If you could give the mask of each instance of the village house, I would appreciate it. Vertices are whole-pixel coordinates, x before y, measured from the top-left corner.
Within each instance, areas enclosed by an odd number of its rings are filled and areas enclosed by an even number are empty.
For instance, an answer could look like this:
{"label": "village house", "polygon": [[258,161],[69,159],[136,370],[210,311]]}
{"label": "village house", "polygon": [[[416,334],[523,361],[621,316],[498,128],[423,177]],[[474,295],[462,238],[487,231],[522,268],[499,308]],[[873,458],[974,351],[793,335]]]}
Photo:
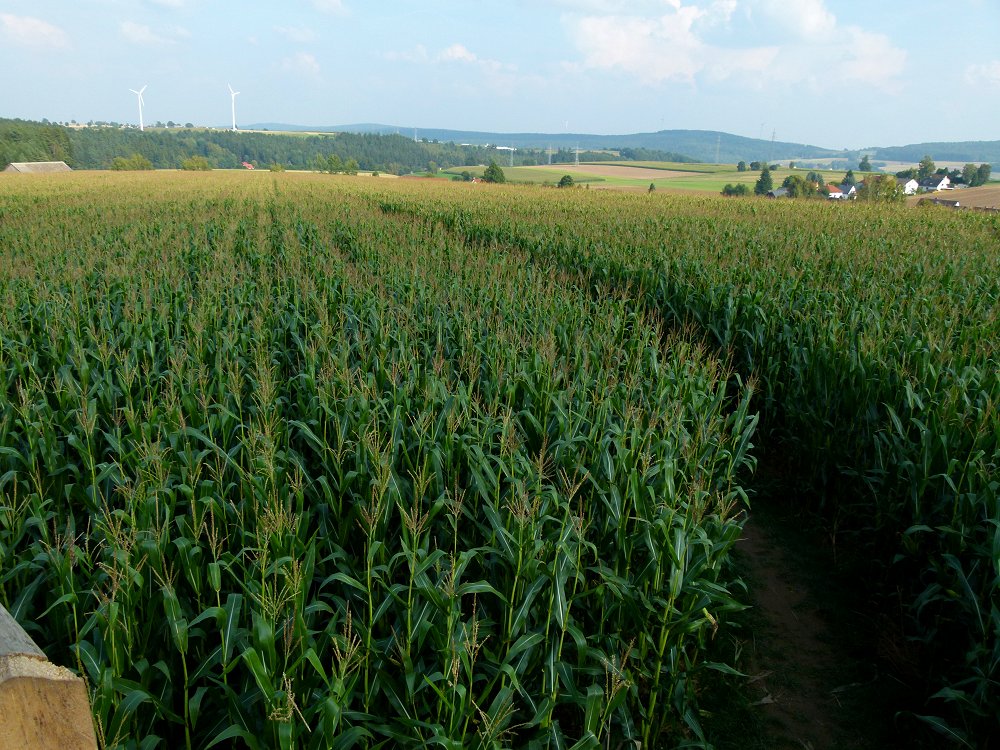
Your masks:
{"label": "village house", "polygon": [[946,175],[934,175],[919,182],[919,187],[922,192],[934,192],[942,190],[952,190],[950,178]]}

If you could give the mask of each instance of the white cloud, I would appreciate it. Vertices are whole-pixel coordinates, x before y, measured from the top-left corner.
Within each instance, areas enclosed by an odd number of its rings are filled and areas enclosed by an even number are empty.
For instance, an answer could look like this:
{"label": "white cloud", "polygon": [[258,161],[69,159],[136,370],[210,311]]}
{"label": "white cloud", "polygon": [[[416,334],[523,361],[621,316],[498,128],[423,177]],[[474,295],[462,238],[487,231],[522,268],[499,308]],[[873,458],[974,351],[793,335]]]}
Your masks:
{"label": "white cloud", "polygon": [[425,63],[430,59],[427,49],[422,45],[419,44],[411,50],[405,51],[390,51],[384,54],[385,59],[394,62]]}
{"label": "white cloud", "polygon": [[317,35],[314,30],[307,27],[286,27],[283,26],[274,28],[275,32],[293,42],[300,43],[306,43],[315,41]]}
{"label": "white cloud", "polygon": [[965,73],[966,82],[973,86],[984,86],[1000,88],[1000,60],[996,60],[987,63],[970,65],[966,68]]}
{"label": "white cloud", "polygon": [[314,78],[319,77],[321,71],[321,67],[315,56],[309,53],[300,52],[292,56],[282,59],[282,69],[287,72],[295,74]]}
{"label": "white cloud", "polygon": [[476,55],[467,49],[464,45],[456,43],[452,45],[440,53],[439,59],[445,61],[476,62],[478,59]]}
{"label": "white cloud", "polygon": [[43,20],[32,17],[1,13],[0,18],[0,29],[5,37],[16,43],[27,46],[63,48],[69,46],[69,38],[65,31]]}
{"label": "white cloud", "polygon": [[127,40],[137,45],[152,45],[159,46],[175,44],[180,39],[186,39],[191,37],[190,31],[178,26],[174,26],[159,32],[153,30],[150,26],[129,21],[125,21],[120,24],[120,31]]}
{"label": "white cloud", "polygon": [[[564,15],[583,60],[567,69],[593,69],[614,70],[632,75],[647,85],[679,80],[694,85],[703,77],[713,81],[739,77],[758,89],[770,83],[804,84],[817,89],[838,85],[862,83],[890,92],[896,92],[908,58],[905,51],[895,46],[887,36],[852,26],[842,26],[823,0],[673,0],[661,0],[657,11],[644,14]],[[714,33],[728,29],[735,14],[740,11],[759,28],[773,29],[764,45],[713,42],[715,38],[732,39],[732,35]],[[592,0],[588,5],[617,5],[611,0]]]}
{"label": "white cloud", "polygon": [[865,31],[857,27],[850,26],[844,28],[842,32],[843,37],[848,42],[845,46],[848,51],[839,68],[840,78],[846,82],[857,82],[867,84],[889,92],[896,92],[899,87],[898,80],[906,69],[907,53],[903,50],[895,47],[890,39],[884,35]]}
{"label": "white cloud", "polygon": [[791,3],[786,0],[759,0],[759,8],[774,22],[801,37],[814,39],[832,33],[837,27],[836,17],[826,8],[824,0],[795,0]]}
{"label": "white cloud", "polygon": [[612,16],[587,16],[571,20],[576,43],[584,55],[583,67],[594,69],[617,69],[632,74],[648,84],[674,80],[694,82],[697,75],[711,65],[717,78],[729,76],[728,64],[736,64],[741,57],[749,60],[771,56],[753,48],[743,50],[741,55],[727,54],[704,41],[701,32],[705,28],[726,24],[737,7],[734,1],[713,2],[703,7],[693,4],[685,6],[681,0],[666,0],[672,10],[655,16],[616,15]]}
{"label": "white cloud", "polygon": [[317,10],[338,15],[347,15],[348,11],[342,0],[312,0],[312,4]]}

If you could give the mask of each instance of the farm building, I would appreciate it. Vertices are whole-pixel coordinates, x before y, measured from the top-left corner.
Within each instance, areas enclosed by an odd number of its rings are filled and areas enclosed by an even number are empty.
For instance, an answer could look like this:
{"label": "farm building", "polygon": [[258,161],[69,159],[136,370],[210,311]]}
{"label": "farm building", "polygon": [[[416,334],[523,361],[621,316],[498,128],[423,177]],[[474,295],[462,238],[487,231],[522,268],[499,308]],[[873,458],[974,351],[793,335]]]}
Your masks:
{"label": "farm building", "polygon": [[33,174],[44,173],[67,172],[72,170],[64,161],[54,161],[52,162],[32,162],[10,163],[3,171],[6,173],[14,173]]}
{"label": "farm building", "polygon": [[919,185],[921,191],[928,192],[933,192],[951,189],[951,183],[950,178],[945,175],[935,175],[920,181]]}
{"label": "farm building", "polygon": [[913,195],[918,191],[920,183],[914,178],[906,178],[896,177],[897,183],[902,189],[905,195]]}
{"label": "farm building", "polygon": [[923,198],[919,201],[919,205],[924,205],[929,204],[949,207],[957,209],[961,207],[960,201],[956,200],[939,198]]}

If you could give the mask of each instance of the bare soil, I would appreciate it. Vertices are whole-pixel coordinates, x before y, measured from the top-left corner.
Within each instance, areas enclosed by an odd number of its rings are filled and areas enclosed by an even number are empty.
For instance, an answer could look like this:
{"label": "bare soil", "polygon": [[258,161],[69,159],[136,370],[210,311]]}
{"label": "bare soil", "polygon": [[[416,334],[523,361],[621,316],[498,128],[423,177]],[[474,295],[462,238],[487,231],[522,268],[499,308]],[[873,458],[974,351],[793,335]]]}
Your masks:
{"label": "bare soil", "polygon": [[920,200],[927,198],[939,198],[947,200],[958,200],[962,207],[971,208],[975,207],[982,208],[1000,208],[1000,185],[991,184],[978,187],[919,194],[907,198],[907,204],[912,206],[919,204]]}
{"label": "bare soil", "polygon": [[748,625],[753,634],[744,647],[743,672],[748,675],[749,702],[760,719],[757,746],[771,749],[820,750],[872,750],[914,746],[908,731],[895,720],[896,706],[908,688],[892,675],[878,656],[878,618],[866,608],[857,589],[852,589],[838,573],[832,543],[800,521],[772,510],[755,511],[744,530],[744,538],[738,546],[738,561],[746,576],[753,605]]}

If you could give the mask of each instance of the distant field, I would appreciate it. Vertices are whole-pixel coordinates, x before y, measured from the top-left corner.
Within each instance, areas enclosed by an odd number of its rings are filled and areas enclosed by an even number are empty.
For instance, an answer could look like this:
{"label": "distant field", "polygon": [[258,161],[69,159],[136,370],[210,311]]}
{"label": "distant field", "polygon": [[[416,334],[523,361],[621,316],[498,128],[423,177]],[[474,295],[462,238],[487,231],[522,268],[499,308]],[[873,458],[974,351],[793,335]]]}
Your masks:
{"label": "distant field", "polygon": [[[691,192],[720,193],[726,184],[736,183],[755,184],[760,174],[755,171],[737,172],[735,165],[715,164],[685,164],[662,162],[617,162],[546,165],[518,167],[502,167],[508,181],[519,183],[556,184],[565,173],[573,176],[575,182],[602,189],[630,190],[647,189],[651,182],[659,190]],[[795,174],[805,177],[809,170],[780,168],[771,172],[775,187],[779,187],[787,176]],[[444,173],[454,175],[467,171],[475,176],[483,175],[484,167],[454,167]],[[846,172],[817,170],[827,182],[840,183]]]}
{"label": "distant field", "polygon": [[908,205],[916,205],[922,199],[928,197],[936,197],[951,200],[958,200],[963,207],[1000,208],[1000,183],[991,183],[980,187],[940,192],[935,194],[918,194],[907,199]]}
{"label": "distant field", "polygon": [[665,170],[690,173],[708,173],[734,170],[734,166],[730,164],[693,163],[673,162],[639,161],[634,161],[630,162],[611,162],[614,164],[619,164],[632,167],[640,167],[659,170]]}
{"label": "distant field", "polygon": [[635,166],[627,164],[599,164],[561,165],[545,165],[533,168],[561,174],[582,175],[644,180],[651,179],[664,179],[676,176],[683,176],[689,173],[681,171]]}

